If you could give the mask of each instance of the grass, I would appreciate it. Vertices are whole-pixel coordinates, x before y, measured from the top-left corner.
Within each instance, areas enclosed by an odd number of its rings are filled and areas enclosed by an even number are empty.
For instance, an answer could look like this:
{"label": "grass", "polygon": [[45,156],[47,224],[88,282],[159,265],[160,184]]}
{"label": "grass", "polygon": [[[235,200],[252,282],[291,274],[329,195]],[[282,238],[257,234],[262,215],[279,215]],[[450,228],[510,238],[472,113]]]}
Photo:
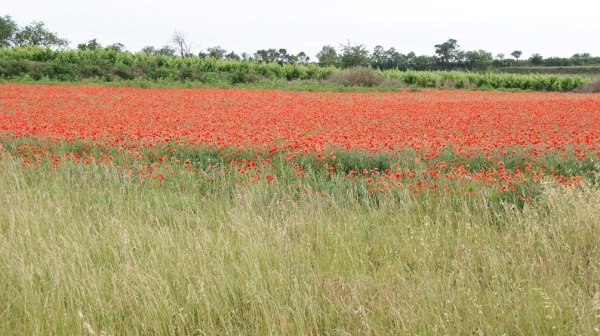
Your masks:
{"label": "grass", "polygon": [[223,179],[221,188],[208,193],[193,183],[137,183],[117,176],[115,171],[102,165],[67,165],[62,169],[43,168],[23,169],[19,163],[7,158],[0,161],[0,203],[7,205],[0,208],[0,334],[181,334],[518,334],[524,335],[595,334],[600,326],[600,225],[600,191],[594,187],[568,189],[544,182],[541,200],[518,210],[508,204],[490,212],[485,198],[456,195],[439,200],[398,190],[396,197],[379,199],[377,203],[357,202],[351,191],[338,191],[324,197],[311,194],[289,199],[290,184],[256,184],[241,188]]}

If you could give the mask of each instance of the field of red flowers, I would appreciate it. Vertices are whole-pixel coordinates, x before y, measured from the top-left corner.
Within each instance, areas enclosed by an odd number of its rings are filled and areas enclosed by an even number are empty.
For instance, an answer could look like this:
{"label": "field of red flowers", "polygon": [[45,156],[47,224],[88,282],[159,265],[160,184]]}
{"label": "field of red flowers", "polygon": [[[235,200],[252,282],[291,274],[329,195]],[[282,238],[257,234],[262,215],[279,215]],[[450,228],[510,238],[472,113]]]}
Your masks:
{"label": "field of red flowers", "polygon": [[[514,190],[519,183],[537,181],[545,175],[567,184],[595,175],[600,148],[600,95],[583,94],[438,91],[383,93],[328,93],[219,89],[151,89],[72,85],[45,86],[41,85],[0,84],[0,145],[5,154],[20,160],[24,166],[56,165],[64,161],[113,165],[132,170],[144,177],[168,178],[180,166],[190,171],[206,172],[206,167],[197,167],[209,152],[227,162],[217,169],[235,172],[234,180],[240,183],[281,180],[284,169],[272,161],[289,162],[290,169],[299,180],[310,172],[330,178],[366,183],[370,192],[406,185],[416,192],[449,185],[439,180],[465,178],[479,180],[500,190]],[[145,164],[134,167],[125,155]],[[240,150],[250,150],[253,154],[242,155]]]}

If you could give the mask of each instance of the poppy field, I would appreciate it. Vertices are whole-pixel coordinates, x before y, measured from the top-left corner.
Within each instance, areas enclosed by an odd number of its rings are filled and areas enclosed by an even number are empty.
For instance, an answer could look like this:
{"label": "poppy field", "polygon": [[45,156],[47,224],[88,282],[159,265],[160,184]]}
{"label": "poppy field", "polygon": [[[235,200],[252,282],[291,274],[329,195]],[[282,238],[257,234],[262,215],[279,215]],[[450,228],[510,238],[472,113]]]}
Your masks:
{"label": "poppy field", "polygon": [[73,162],[84,165],[94,163],[116,168],[121,176],[141,182],[145,179],[180,179],[182,171],[210,181],[215,173],[240,185],[264,182],[283,182],[295,185],[309,185],[314,192],[324,193],[333,186],[345,189],[344,182],[368,193],[385,193],[402,187],[415,193],[436,191],[439,195],[487,190],[500,198],[518,202],[535,198],[536,183],[545,178],[571,185],[585,179],[595,179],[596,161],[600,155],[600,99],[598,95],[586,95],[551,93],[518,93],[433,91],[418,93],[319,93],[221,89],[167,89],[110,88],[95,86],[31,86],[14,84],[2,86],[2,122],[0,126],[3,150],[25,167],[58,166],[63,162]]}
{"label": "poppy field", "polygon": [[25,334],[78,332],[116,334],[162,333],[173,334],[395,334],[400,333],[485,334],[498,332],[512,334],[588,333],[598,329],[597,316],[600,305],[600,230],[598,176],[600,153],[600,94],[508,92],[438,91],[373,93],[301,92],[230,89],[134,88],[75,85],[29,85],[0,83],[0,185],[4,207],[0,212],[1,255],[0,331],[16,330]]}

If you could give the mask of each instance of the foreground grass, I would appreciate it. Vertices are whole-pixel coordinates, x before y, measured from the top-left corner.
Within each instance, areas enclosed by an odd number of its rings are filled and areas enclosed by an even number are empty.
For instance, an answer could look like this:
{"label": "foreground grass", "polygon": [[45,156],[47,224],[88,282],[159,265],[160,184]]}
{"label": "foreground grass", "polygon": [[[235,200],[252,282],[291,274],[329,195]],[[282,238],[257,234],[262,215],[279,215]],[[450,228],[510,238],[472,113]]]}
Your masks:
{"label": "foreground grass", "polygon": [[369,205],[341,192],[325,197],[311,195],[293,200],[287,197],[287,185],[257,184],[242,188],[231,184],[208,195],[192,184],[131,183],[98,166],[77,166],[69,170],[23,170],[19,164],[9,159],[0,162],[0,267],[0,334],[171,334],[538,334],[593,334],[599,329],[600,291],[600,214],[600,190],[568,190],[546,184],[540,203],[527,204],[521,212],[508,207],[490,212],[485,200],[458,195],[445,200],[422,198],[398,190],[398,196]]}

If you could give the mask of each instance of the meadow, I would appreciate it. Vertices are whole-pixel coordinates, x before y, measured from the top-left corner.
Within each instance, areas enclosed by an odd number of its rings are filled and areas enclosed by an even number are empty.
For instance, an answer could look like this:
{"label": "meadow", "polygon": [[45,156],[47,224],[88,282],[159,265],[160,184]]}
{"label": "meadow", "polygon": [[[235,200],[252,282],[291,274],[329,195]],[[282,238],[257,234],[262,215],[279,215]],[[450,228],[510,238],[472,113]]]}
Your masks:
{"label": "meadow", "polygon": [[600,153],[600,94],[471,91],[371,92],[303,92],[230,89],[132,88],[83,85],[33,85],[0,83],[0,269],[0,334],[523,334],[595,334],[600,328],[600,191],[597,184]]}

